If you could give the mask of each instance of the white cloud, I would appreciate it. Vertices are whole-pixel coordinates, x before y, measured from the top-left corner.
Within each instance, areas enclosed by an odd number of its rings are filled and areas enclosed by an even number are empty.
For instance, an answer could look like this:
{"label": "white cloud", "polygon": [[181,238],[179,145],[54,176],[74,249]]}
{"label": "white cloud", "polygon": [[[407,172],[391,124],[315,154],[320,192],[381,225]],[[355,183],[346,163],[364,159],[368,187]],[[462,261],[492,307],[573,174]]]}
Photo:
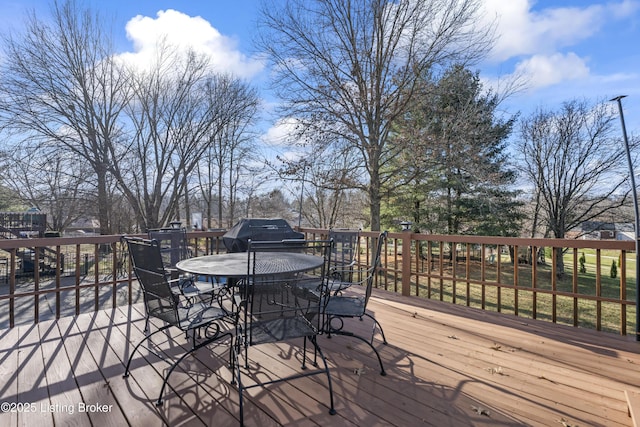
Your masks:
{"label": "white cloud", "polygon": [[273,126],[268,129],[262,137],[263,142],[268,145],[273,147],[278,146],[287,146],[295,142],[295,138],[296,128],[298,124],[297,120],[290,118],[285,118],[277,121]]}
{"label": "white cloud", "polygon": [[[592,81],[597,77],[590,75],[589,59],[567,49],[574,48],[597,35],[605,25],[626,18],[640,10],[640,1],[636,0],[611,1],[580,7],[556,7],[536,8],[537,4],[536,0],[482,0],[486,12],[485,17],[496,19],[497,40],[488,62],[505,64],[505,60],[515,64],[511,78],[525,79],[529,91],[570,81]],[[499,79],[489,78],[492,82]]]}
{"label": "white cloud", "polygon": [[221,72],[229,72],[240,78],[252,78],[264,69],[264,63],[260,59],[248,57],[238,50],[236,41],[223,35],[206,20],[198,16],[192,17],[178,11],[169,9],[165,11],[158,11],[156,18],[139,15],[131,19],[126,25],[127,36],[133,43],[134,52],[124,53],[121,58],[131,63],[140,65],[149,63],[155,56],[158,41],[164,38],[168,44],[181,48],[191,48],[198,52],[209,56],[215,70]]}
{"label": "white cloud", "polygon": [[492,60],[501,61],[515,56],[542,53],[550,53],[561,47],[569,46],[588,38],[598,31],[607,19],[608,9],[602,5],[594,5],[583,8],[548,8],[538,12],[531,10],[534,4],[533,0],[485,0],[484,4],[489,17],[497,18],[497,32],[499,37],[492,52]]}
{"label": "white cloud", "polygon": [[640,2],[637,0],[625,0],[619,3],[611,4],[609,7],[614,18],[625,18],[637,12],[640,8]]}
{"label": "white cloud", "polygon": [[517,64],[515,74],[524,76],[528,84],[528,89],[530,90],[557,84],[566,80],[573,80],[587,78],[589,77],[589,68],[584,60],[573,53],[563,54],[557,53],[549,56],[541,55],[535,55]]}
{"label": "white cloud", "polygon": [[604,76],[603,75],[600,79],[602,83],[619,83],[634,82],[640,80],[640,74],[631,72],[620,72],[622,73],[617,73]]}

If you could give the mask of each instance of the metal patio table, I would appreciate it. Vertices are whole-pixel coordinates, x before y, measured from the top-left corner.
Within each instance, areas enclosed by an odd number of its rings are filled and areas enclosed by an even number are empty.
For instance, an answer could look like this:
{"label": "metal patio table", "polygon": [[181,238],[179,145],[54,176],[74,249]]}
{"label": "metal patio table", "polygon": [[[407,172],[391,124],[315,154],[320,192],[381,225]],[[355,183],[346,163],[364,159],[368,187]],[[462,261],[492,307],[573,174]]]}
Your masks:
{"label": "metal patio table", "polygon": [[[250,270],[248,265],[249,257],[245,251],[237,253],[228,253],[195,257],[178,262],[175,266],[178,270],[198,276],[204,276],[237,279],[245,278]],[[296,273],[312,270],[321,267],[324,262],[324,257],[294,252],[266,252],[257,254],[255,274],[261,276]]]}

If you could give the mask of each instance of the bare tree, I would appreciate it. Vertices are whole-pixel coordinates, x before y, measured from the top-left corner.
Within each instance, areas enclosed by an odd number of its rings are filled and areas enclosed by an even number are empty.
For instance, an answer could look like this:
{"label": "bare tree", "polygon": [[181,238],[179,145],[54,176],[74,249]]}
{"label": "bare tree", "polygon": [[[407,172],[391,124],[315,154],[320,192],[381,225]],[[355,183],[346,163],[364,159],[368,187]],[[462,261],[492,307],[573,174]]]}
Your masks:
{"label": "bare tree", "polygon": [[268,2],[263,5],[260,22],[262,31],[258,43],[274,64],[276,92],[285,102],[282,111],[313,129],[331,122],[335,125],[325,129],[348,141],[361,157],[360,167],[364,169],[368,178],[363,189],[369,194],[371,229],[380,230],[381,186],[396,171],[385,168],[387,161],[394,156],[387,143],[395,119],[404,113],[418,78],[428,70],[455,61],[469,63],[483,55],[492,44],[491,29],[474,27],[481,2],[477,0],[402,0],[391,2],[384,0],[289,0]]}
{"label": "bare tree", "polygon": [[[566,232],[626,204],[631,190],[628,185],[628,173],[625,169],[625,153],[617,137],[617,130],[614,126],[616,117],[610,105],[599,103],[592,106],[585,101],[572,100],[563,104],[557,112],[540,109],[521,122],[521,139],[519,143],[523,174],[534,188],[534,193],[540,204],[539,209],[549,230],[555,238],[565,238]],[[563,272],[562,256],[558,256],[559,275]]]}
{"label": "bare tree", "polygon": [[[338,226],[348,226],[354,223],[361,225],[363,221],[358,214],[351,209],[353,204],[349,202],[354,200],[352,189],[361,185],[366,179],[359,169],[357,155],[349,144],[341,139],[336,140],[334,135],[329,135],[325,132],[321,133],[310,134],[310,129],[303,129],[295,137],[299,151],[296,158],[292,159],[280,157],[281,165],[275,168],[279,177],[298,184],[295,195],[298,199],[299,221],[303,217],[310,226],[321,228],[332,228]],[[358,202],[356,211],[363,207]]]}
{"label": "bare tree", "polygon": [[306,193],[301,195],[304,202],[302,206],[302,214],[311,227],[326,228],[334,228],[340,223],[347,222],[349,217],[346,207],[348,190],[328,184],[339,180],[348,174],[349,169],[344,164],[348,162],[346,157],[335,157],[319,158],[319,156],[313,156],[314,161],[308,163],[304,182]]}
{"label": "bare tree", "polygon": [[61,3],[53,1],[50,20],[39,19],[34,12],[28,15],[24,32],[15,36],[8,35],[4,38],[5,56],[0,73],[0,121],[5,130],[10,132],[10,140],[20,143],[43,144],[54,142],[67,151],[79,161],[85,161],[94,172],[97,192],[98,215],[102,234],[110,233],[110,212],[108,180],[109,167],[120,160],[117,143],[122,134],[118,119],[128,97],[126,74],[120,72],[117,64],[113,61],[109,35],[104,32],[102,18],[78,7],[74,0]]}
{"label": "bare tree", "polygon": [[238,182],[252,157],[253,135],[251,128],[257,118],[258,106],[258,96],[256,90],[244,82],[229,75],[212,76],[206,85],[206,91],[210,104],[217,105],[222,113],[216,117],[217,122],[211,130],[207,149],[203,153],[197,169],[199,193],[206,206],[208,226],[212,228],[214,207],[217,207],[217,227],[232,226],[235,219],[235,206],[238,195]]}
{"label": "bare tree", "polygon": [[125,110],[133,128],[130,145],[127,150],[128,156],[118,165],[114,165],[114,174],[121,189],[131,205],[141,229],[164,226],[180,212],[180,204],[184,201],[183,210],[189,205],[188,184],[201,156],[207,149],[211,132],[220,121],[216,119],[225,113],[221,106],[210,103],[204,88],[211,70],[206,59],[191,52],[182,53],[160,40],[156,59],[146,71],[132,70],[133,98]]}
{"label": "bare tree", "polygon": [[254,217],[275,218],[279,217],[289,221],[294,221],[294,213],[290,201],[281,189],[275,189],[266,193],[257,195],[253,198],[251,210]]}
{"label": "bare tree", "polygon": [[79,218],[88,214],[95,215],[94,202],[95,190],[91,184],[91,179],[94,175],[85,162],[79,162],[67,152],[60,150],[55,143],[44,146],[32,147],[24,145],[13,151],[4,169],[4,183],[19,195],[24,203],[48,214],[48,225],[54,230],[62,231]]}

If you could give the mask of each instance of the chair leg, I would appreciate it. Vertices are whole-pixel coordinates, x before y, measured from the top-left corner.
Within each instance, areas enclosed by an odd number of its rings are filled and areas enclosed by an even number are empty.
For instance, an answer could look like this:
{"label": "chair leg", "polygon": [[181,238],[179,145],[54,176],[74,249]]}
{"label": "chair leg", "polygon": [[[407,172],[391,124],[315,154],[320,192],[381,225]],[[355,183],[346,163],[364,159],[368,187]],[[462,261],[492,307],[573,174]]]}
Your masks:
{"label": "chair leg", "polygon": [[[366,343],[374,352],[378,360],[381,370],[380,374],[385,377],[386,375],[381,357],[376,349],[373,344],[373,339],[369,340],[365,339],[365,338],[355,334],[352,332],[343,330],[344,322],[341,316],[334,316],[329,318],[327,324],[327,337],[331,339],[331,332],[335,335],[340,335],[352,337],[356,338]],[[340,328],[332,328],[330,322],[335,319],[339,319],[341,323]],[[368,317],[372,318],[379,326],[379,323],[371,316],[365,313]],[[384,342],[386,345],[386,340]],[[375,323],[374,326],[375,329]],[[384,339],[384,333],[383,336]]]}
{"label": "chair leg", "polygon": [[232,384],[237,384],[239,397],[239,416],[240,426],[244,426],[244,405],[243,392],[244,388],[242,384],[241,375],[241,368],[239,360],[240,354],[242,350],[241,346],[239,341],[233,348],[234,370],[232,370]]}
{"label": "chair leg", "polygon": [[156,406],[162,406],[163,402],[162,395],[163,397],[164,390],[171,374],[179,363],[188,355],[197,349],[194,347],[185,353],[172,364],[169,370],[163,379],[163,383],[159,393],[158,398],[156,402]]}
{"label": "chair leg", "polygon": [[239,373],[239,361],[241,349],[240,344],[238,336],[237,335],[230,349],[231,353],[230,357],[231,359],[231,373],[232,371],[231,384],[233,385],[237,385],[236,372],[237,368]]}
{"label": "chair leg", "polygon": [[356,335],[352,333],[346,333],[342,331],[341,332],[337,332],[337,334],[349,336],[356,338],[366,343],[374,352],[378,360],[380,366],[381,372],[379,373],[383,376],[386,376],[386,372],[384,369],[383,363],[378,351],[370,341],[358,335]]}
{"label": "chair leg", "polygon": [[156,406],[160,406],[164,403],[162,397],[170,376],[176,367],[180,364],[183,359],[195,351],[209,344],[226,336],[233,338],[232,333],[227,333],[219,335],[215,335],[207,340],[196,345],[187,351],[174,362],[165,376],[163,382],[156,405]]}
{"label": "chair leg", "polygon": [[303,347],[301,370],[306,370],[306,351],[307,343],[307,339],[306,335],[303,339]]}
{"label": "chair leg", "polygon": [[169,328],[172,325],[165,325],[154,332],[150,334],[145,336],[134,348],[129,357],[125,368],[125,372],[123,376],[123,378],[127,378],[129,375],[129,370],[133,357],[136,352],[144,342],[148,341],[152,336]]}
{"label": "chair leg", "polygon": [[333,391],[331,378],[329,369],[328,364],[324,355],[322,351],[317,343],[317,336],[313,336],[308,338],[312,343],[314,345],[315,353],[320,355],[324,365],[324,371],[326,372],[328,384],[329,394],[330,401],[329,414],[333,415],[337,414],[334,406]]}
{"label": "chair leg", "polygon": [[388,344],[383,330],[381,324],[374,317],[367,313],[365,313],[366,316],[373,320],[374,323],[372,336],[371,341],[372,343],[373,341],[373,334],[375,334],[375,327],[377,326],[381,334],[382,338],[383,344]]}

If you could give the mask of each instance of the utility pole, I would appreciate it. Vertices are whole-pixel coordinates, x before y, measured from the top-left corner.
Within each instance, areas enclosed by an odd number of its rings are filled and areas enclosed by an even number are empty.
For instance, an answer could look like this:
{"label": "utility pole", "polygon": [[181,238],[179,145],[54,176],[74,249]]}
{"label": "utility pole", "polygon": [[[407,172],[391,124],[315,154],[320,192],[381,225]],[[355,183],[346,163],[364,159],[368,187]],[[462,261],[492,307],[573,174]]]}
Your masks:
{"label": "utility pole", "polygon": [[612,101],[617,101],[622,129],[623,136],[628,164],[630,176],[632,191],[634,205],[635,221],[635,255],[636,259],[635,278],[636,314],[635,331],[636,341],[640,341],[640,287],[639,283],[640,275],[640,258],[639,254],[640,242],[640,219],[634,169],[631,158],[630,149],[626,129],[622,104],[621,100],[626,97],[626,95],[622,95],[609,100]]}

